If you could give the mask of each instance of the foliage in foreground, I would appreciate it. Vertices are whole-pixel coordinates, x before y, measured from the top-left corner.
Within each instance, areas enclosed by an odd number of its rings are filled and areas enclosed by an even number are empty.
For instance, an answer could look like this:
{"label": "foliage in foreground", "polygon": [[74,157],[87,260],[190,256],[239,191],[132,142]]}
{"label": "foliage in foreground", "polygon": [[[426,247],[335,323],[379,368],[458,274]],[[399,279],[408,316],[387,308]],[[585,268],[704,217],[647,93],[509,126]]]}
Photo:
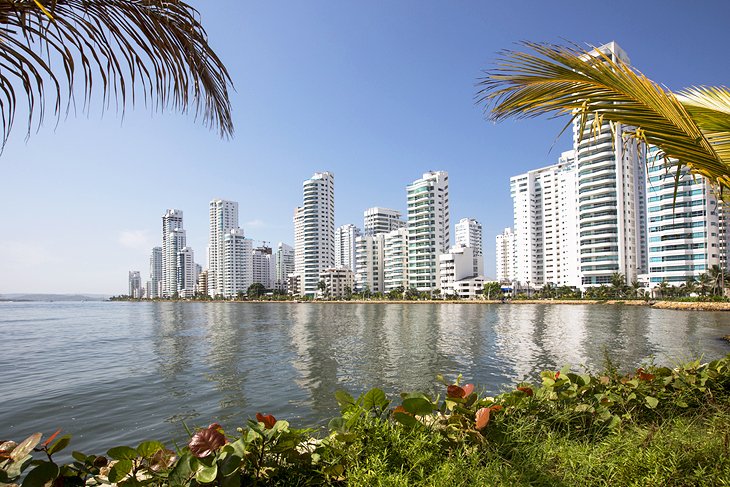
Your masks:
{"label": "foliage in foreground", "polygon": [[36,433],[19,444],[0,441],[0,484],[45,485],[189,485],[388,485],[585,484],[727,485],[730,481],[730,356],[702,365],[698,360],[673,369],[648,364],[631,374],[620,374],[609,364],[602,375],[578,374],[567,370],[542,372],[540,385],[521,383],[513,390],[491,397],[479,393],[472,384],[450,383],[439,377],[446,387],[443,396],[432,397],[419,393],[403,393],[396,408],[381,389],[373,389],[355,399],[343,390],[336,394],[342,415],[330,421],[328,435],[316,438],[311,430],[298,430],[270,415],[258,414],[234,434],[227,434],[217,423],[196,431],[186,447],[176,452],[155,441],[146,441],[135,447],[113,447],[102,456],[73,452],[73,463],[57,464],[52,457],[69,445],[70,437],[55,434],[41,443],[42,433]]}

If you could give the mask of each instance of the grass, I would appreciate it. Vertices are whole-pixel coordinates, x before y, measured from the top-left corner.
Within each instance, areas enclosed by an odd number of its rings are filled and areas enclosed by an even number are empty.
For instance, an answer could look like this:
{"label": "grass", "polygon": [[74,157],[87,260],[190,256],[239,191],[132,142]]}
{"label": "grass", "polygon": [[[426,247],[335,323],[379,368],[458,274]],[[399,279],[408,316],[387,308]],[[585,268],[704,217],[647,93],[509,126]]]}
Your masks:
{"label": "grass", "polygon": [[613,432],[593,438],[574,432],[558,432],[534,422],[528,422],[490,434],[484,444],[477,447],[464,445],[445,449],[438,434],[424,430],[407,431],[392,422],[384,421],[372,424],[358,437],[362,440],[352,448],[360,449],[347,473],[347,484],[354,486],[462,486],[472,485],[537,486],[614,485],[681,486],[692,485],[713,486],[730,485],[730,456],[728,443],[730,438],[730,402],[725,401],[696,411],[667,418],[663,422],[644,425],[628,424]]}

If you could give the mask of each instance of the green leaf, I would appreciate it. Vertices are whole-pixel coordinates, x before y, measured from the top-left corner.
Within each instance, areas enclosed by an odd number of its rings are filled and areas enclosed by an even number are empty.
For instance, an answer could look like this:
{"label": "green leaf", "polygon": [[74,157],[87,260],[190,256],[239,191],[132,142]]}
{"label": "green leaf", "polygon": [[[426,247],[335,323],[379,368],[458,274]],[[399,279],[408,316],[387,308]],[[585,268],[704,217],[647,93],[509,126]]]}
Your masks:
{"label": "green leaf", "polygon": [[645,399],[647,406],[651,409],[653,409],[657,407],[658,403],[658,399],[654,397],[650,396],[646,396]]}
{"label": "green leaf", "polygon": [[428,414],[430,414],[433,410],[433,404],[429,401],[424,398],[420,397],[414,397],[410,398],[404,399],[402,404],[404,409],[410,413],[414,415],[418,415],[422,416]]}
{"label": "green leaf", "polygon": [[108,450],[107,455],[112,458],[118,460],[133,460],[139,456],[136,450],[130,447],[126,446],[121,446],[119,447],[115,447]]}
{"label": "green leaf", "polygon": [[400,423],[410,428],[416,427],[419,423],[414,417],[408,414],[400,412],[393,413],[393,418]]}
{"label": "green leaf", "polygon": [[46,461],[42,461],[32,470],[28,474],[25,478],[22,484],[23,487],[43,487],[48,483],[57,478],[60,472],[59,466],[52,462]]}
{"label": "green leaf", "polygon": [[681,401],[676,401],[676,405],[679,407],[683,408],[687,408],[689,407],[687,403],[684,401],[683,401],[679,400]]}
{"label": "green leaf", "polygon": [[218,469],[217,464],[214,463],[212,466],[203,466],[196,471],[195,477],[198,482],[205,484],[214,482],[216,478],[218,473]]}
{"label": "green leaf", "polygon": [[378,388],[374,388],[369,391],[364,395],[363,400],[363,408],[367,410],[371,410],[376,408],[380,409],[384,409],[388,406],[389,402],[385,394],[382,390]]}
{"label": "green leaf", "polygon": [[39,433],[35,433],[27,438],[22,442],[15,447],[10,453],[10,458],[13,462],[17,462],[27,456],[37,445],[40,441],[42,437],[42,433],[38,432]]}
{"label": "green leaf", "polygon": [[170,485],[187,485],[193,473],[193,470],[191,466],[191,459],[192,457],[190,452],[185,452],[179,459],[168,478]]}
{"label": "green leaf", "polygon": [[342,407],[355,404],[355,400],[347,391],[343,390],[339,390],[335,392],[335,397],[339,405]]}
{"label": "green leaf", "polygon": [[341,417],[336,417],[332,419],[331,419],[328,424],[328,429],[331,431],[342,431],[345,425],[345,420]]}
{"label": "green leaf", "polygon": [[53,444],[48,450],[48,454],[51,455],[64,449],[67,447],[71,440],[71,435],[64,435],[53,443]]}
{"label": "green leaf", "polygon": [[112,467],[109,473],[108,478],[111,483],[117,483],[119,482],[130,473],[133,467],[133,462],[129,459],[124,459],[116,462]]}
{"label": "green leaf", "polygon": [[237,455],[231,455],[222,462],[220,470],[221,470],[221,474],[225,477],[229,476],[239,471],[240,467],[241,467],[242,457]]}
{"label": "green leaf", "polygon": [[73,451],[72,453],[72,457],[76,460],[80,462],[85,463],[88,457],[84,454],[81,452],[77,451]]}
{"label": "green leaf", "polygon": [[161,442],[155,441],[146,441],[139,444],[136,451],[140,457],[148,458],[152,456],[159,451],[165,448]]}

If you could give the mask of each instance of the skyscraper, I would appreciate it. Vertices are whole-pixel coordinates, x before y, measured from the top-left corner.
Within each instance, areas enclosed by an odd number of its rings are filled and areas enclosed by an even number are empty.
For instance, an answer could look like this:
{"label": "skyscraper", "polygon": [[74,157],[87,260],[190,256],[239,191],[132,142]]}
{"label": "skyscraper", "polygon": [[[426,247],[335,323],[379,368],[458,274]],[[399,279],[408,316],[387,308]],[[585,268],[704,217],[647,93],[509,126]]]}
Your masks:
{"label": "skyscraper", "polygon": [[275,273],[275,260],[270,246],[264,245],[252,249],[252,279],[253,283],[259,283],[263,285],[265,289],[272,289]]}
{"label": "skyscraper", "polygon": [[277,248],[276,255],[276,277],[275,288],[280,291],[286,291],[287,289],[288,275],[294,273],[295,268],[294,261],[294,248],[279,241]]}
{"label": "skyscraper", "polygon": [[472,248],[473,267],[472,274],[474,276],[483,274],[483,253],[482,249],[483,245],[482,226],[477,220],[469,218],[462,218],[455,226],[455,244]]}
{"label": "skyscraper", "polygon": [[128,278],[128,287],[129,289],[128,296],[135,299],[140,299],[142,296],[142,289],[140,271],[129,271]]}
{"label": "skyscraper", "polygon": [[189,298],[194,296],[196,289],[196,272],[194,260],[194,254],[192,248],[188,247],[183,247],[178,251],[177,256],[176,268],[177,276],[176,276],[178,296],[182,298]]}
{"label": "skyscraper", "polygon": [[386,233],[406,226],[406,222],[401,219],[401,212],[396,210],[379,207],[372,207],[364,211],[364,235],[369,236],[381,233]]}
{"label": "skyscraper", "polygon": [[208,258],[208,284],[209,294],[212,296],[223,294],[224,282],[224,270],[225,266],[224,257],[224,237],[230,230],[238,228],[238,202],[219,199],[213,199],[209,205],[209,235]]}
{"label": "skyscraper", "polygon": [[515,253],[515,238],[511,228],[505,228],[503,232],[496,236],[496,278],[499,283],[512,283],[514,279]]}
{"label": "skyscraper", "polygon": [[408,265],[409,287],[415,288],[420,291],[431,291],[438,288],[440,284],[438,255],[447,252],[450,246],[450,224],[448,178],[448,173],[444,171],[432,171],[424,174],[422,178],[415,181],[407,187],[409,256]]}
{"label": "skyscraper", "polygon": [[510,178],[510,190],[513,201],[514,219],[514,254],[511,280],[521,287],[542,286],[547,283],[558,285],[580,286],[579,270],[578,265],[576,203],[577,194],[575,181],[577,174],[573,151],[566,151],[561,156],[557,164],[530,171]]}
{"label": "skyscraper", "polygon": [[223,287],[219,294],[227,298],[232,298],[241,293],[245,293],[253,282],[252,249],[252,241],[245,238],[243,230],[239,228],[232,228],[224,233],[223,238]]}
{"label": "skyscraper", "polygon": [[337,228],[335,234],[335,268],[346,268],[355,272],[355,240],[360,234],[359,228],[352,224],[347,224]]}
{"label": "skyscraper", "polygon": [[315,296],[318,290],[319,276],[321,271],[334,267],[335,253],[334,236],[335,232],[334,221],[334,175],[329,172],[318,172],[303,183],[303,206],[298,208],[295,212],[295,273],[301,275],[301,294]]}
{"label": "skyscraper", "polygon": [[[577,120],[574,124],[574,135],[578,176],[578,212],[581,285],[592,286],[610,283],[614,273],[622,273],[629,283],[647,270],[645,185],[645,162],[642,149],[634,139],[623,136],[633,128],[607,122],[594,125],[594,119],[589,119],[587,124],[582,128]],[[601,53],[611,58],[629,64],[628,56],[615,42],[597,48]]]}
{"label": "skyscraper", "polygon": [[163,295],[168,298],[179,296],[180,286],[181,282],[178,268],[179,260],[179,253],[186,248],[186,234],[185,230],[179,228],[171,231],[168,235],[166,244],[167,248],[163,256],[166,260],[166,264],[167,272],[165,276],[165,282],[164,287],[165,291]]}
{"label": "skyscraper", "polygon": [[[162,293],[163,297],[171,297],[176,291],[176,277],[177,251],[185,246],[184,241],[182,246],[171,249],[170,235],[176,231],[181,232],[184,240],[183,221],[183,214],[182,210],[172,209],[168,209],[162,218]],[[180,242],[175,242],[176,247]],[[178,238],[180,234],[176,234]]]}
{"label": "skyscraper", "polygon": [[673,286],[680,286],[690,279],[698,280],[700,275],[708,271],[712,266],[721,264],[722,252],[726,243],[720,224],[720,207],[710,185],[704,177],[690,175],[687,168],[683,168],[677,181],[676,176],[676,160],[669,160],[674,169],[667,171],[664,159],[660,157],[657,147],[650,147],[648,153],[648,179],[647,183],[648,205],[648,236],[649,278],[650,286],[654,287],[664,281]]}
{"label": "skyscraper", "polygon": [[148,298],[156,298],[160,297],[162,291],[163,271],[163,256],[162,247],[153,247],[150,258],[150,279],[148,284],[147,295]]}

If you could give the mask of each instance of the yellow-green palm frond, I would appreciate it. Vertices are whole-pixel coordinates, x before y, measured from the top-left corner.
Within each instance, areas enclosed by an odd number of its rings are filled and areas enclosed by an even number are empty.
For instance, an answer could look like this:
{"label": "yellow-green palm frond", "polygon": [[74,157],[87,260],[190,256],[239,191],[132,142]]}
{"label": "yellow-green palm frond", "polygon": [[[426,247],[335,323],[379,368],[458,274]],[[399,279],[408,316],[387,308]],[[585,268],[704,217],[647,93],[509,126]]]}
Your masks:
{"label": "yellow-green palm frond", "polygon": [[[583,126],[590,116],[636,128],[634,133],[636,138],[660,148],[666,158],[674,158],[693,172],[707,177],[721,189],[730,189],[730,161],[727,157],[727,133],[725,129],[713,134],[709,128],[719,128],[722,116],[718,106],[728,109],[727,90],[712,91],[714,103],[700,104],[697,99],[707,99],[706,92],[698,89],[684,93],[681,99],[622,62],[596,50],[589,51],[571,47],[532,43],[524,43],[532,52],[504,51],[498,60],[494,69],[486,72],[486,77],[480,81],[477,101],[484,105],[490,119],[498,121],[511,117],[532,117],[545,114],[571,116]],[[707,122],[704,128],[694,117],[700,111],[706,114]],[[687,100],[695,100],[694,106]]]}
{"label": "yellow-green palm frond", "polygon": [[226,68],[209,45],[197,11],[182,1],[158,0],[0,0],[0,115],[2,119],[2,143],[6,141],[14,122],[17,105],[25,99],[28,113],[28,131],[43,121],[47,103],[58,118],[75,105],[74,83],[83,81],[83,108],[87,108],[93,91],[100,90],[105,109],[113,103],[123,112],[127,104],[139,101],[155,109],[171,108],[184,111],[193,106],[195,114],[224,137],[232,135],[233,128],[228,90],[231,80]]}

